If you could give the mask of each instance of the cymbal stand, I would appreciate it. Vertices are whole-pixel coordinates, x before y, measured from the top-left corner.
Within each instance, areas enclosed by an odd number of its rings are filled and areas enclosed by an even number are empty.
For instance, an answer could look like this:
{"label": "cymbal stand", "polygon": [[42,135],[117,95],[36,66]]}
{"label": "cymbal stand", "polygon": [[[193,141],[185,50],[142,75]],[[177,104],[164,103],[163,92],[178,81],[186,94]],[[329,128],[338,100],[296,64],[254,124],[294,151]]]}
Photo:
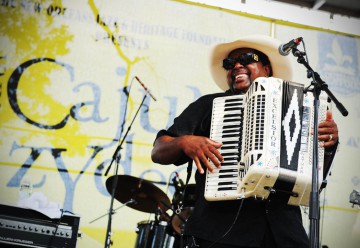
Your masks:
{"label": "cymbal stand", "polygon": [[305,52],[300,52],[297,48],[293,48],[292,51],[293,55],[297,58],[297,62],[304,65],[307,69],[307,77],[312,79],[311,85],[309,85],[314,87],[310,90],[308,88],[304,91],[312,91],[314,98],[314,104],[313,143],[313,150],[312,181],[312,185],[310,195],[310,199],[309,206],[310,210],[309,214],[310,224],[310,248],[319,248],[319,215],[320,211],[319,192],[318,162],[318,108],[320,104],[319,98],[322,90],[326,92],[329,98],[334,102],[336,106],[343,116],[347,116],[348,112],[345,108],[336,98],[328,88],[328,85],[321,79],[319,74],[312,69],[308,63],[307,59],[304,58]]}
{"label": "cymbal stand", "polygon": [[[121,159],[121,156],[120,151],[125,140],[132,126],[134,121],[140,110],[147,96],[147,94],[145,94],[140,105],[135,114],[125,134],[113,155],[112,160],[105,174],[106,177],[114,161],[116,161],[115,175],[119,174],[118,173],[119,163]],[[112,244],[111,237],[112,215],[113,211],[113,207],[115,196],[115,192],[117,187],[118,181],[118,177],[114,177],[116,178],[113,181],[113,183],[111,193],[111,198],[109,210],[108,215],[108,222],[106,235],[105,244],[105,248],[109,248]]]}
{"label": "cymbal stand", "polygon": [[[129,205],[130,204],[135,203],[136,205],[136,203],[135,199],[131,199],[125,203],[117,208],[113,210],[112,214],[115,214],[116,212],[116,210],[118,210],[125,206]],[[108,215],[108,213],[105,214],[89,222],[89,224],[93,223],[98,220]]]}

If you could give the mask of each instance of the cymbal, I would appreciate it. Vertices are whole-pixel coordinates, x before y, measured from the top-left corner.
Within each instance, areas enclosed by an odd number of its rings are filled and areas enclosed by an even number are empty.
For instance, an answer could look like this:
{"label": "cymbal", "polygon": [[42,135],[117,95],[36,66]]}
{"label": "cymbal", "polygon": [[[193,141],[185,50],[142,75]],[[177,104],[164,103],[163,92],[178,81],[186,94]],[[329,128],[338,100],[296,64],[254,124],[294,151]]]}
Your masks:
{"label": "cymbal", "polygon": [[[115,198],[122,203],[127,205],[127,206],[140,211],[150,213],[154,213],[160,208],[164,213],[167,209],[166,204],[170,206],[170,201],[167,195],[160,189],[147,180],[127,175],[115,175],[110,177],[106,181],[106,186],[109,193],[111,194],[113,186],[113,182],[117,179],[117,186],[115,190]],[[136,202],[129,203],[132,199]]]}

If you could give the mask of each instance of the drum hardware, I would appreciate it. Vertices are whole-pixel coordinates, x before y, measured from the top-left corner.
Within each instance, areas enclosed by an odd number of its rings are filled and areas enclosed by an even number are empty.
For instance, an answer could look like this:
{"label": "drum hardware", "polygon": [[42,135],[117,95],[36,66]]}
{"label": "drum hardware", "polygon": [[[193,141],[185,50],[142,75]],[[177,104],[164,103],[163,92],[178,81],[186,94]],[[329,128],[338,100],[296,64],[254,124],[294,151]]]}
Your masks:
{"label": "drum hardware", "polygon": [[[137,233],[136,248],[172,248],[178,242],[182,242],[182,238],[187,220],[190,216],[194,207],[196,198],[195,185],[189,185],[177,184],[176,191],[171,203],[168,197],[161,189],[154,185],[155,182],[127,175],[116,175],[109,177],[106,181],[106,187],[109,193],[115,190],[114,198],[124,204],[116,209],[110,214],[115,214],[117,210],[125,206],[129,207],[136,210],[148,213],[155,214],[155,220],[149,221],[142,221],[137,224],[136,233]],[[113,190],[114,180],[117,180],[117,186]],[[169,210],[173,211],[171,216],[165,212]],[[106,214],[90,222],[91,223],[107,215]]]}
{"label": "drum hardware", "polygon": [[[113,180],[118,179],[117,187],[115,191],[115,198],[123,204],[123,205],[113,210],[111,214],[115,214],[117,210],[125,206],[128,206],[132,208],[143,212],[152,213],[157,213],[159,206],[161,211],[161,202],[170,203],[170,201],[166,194],[148,180],[142,179],[127,175],[118,175],[109,177],[106,182],[107,189],[109,193],[112,191]],[[110,213],[107,213],[93,220],[88,223],[92,223],[103,217],[107,216]]]}
{"label": "drum hardware", "polygon": [[[136,204],[136,201],[134,199],[130,199],[130,200],[117,208],[112,211],[112,215],[116,213],[116,211],[127,205],[132,203]],[[107,213],[89,222],[89,224],[93,223],[98,220],[104,217],[109,215],[109,213]]]}
{"label": "drum hardware", "polygon": [[136,232],[137,236],[135,248],[174,248],[175,237],[169,233],[168,228],[168,222],[164,221],[158,221],[160,222],[152,221],[142,221],[137,224]]}
{"label": "drum hardware", "polygon": [[181,204],[181,206],[175,210],[175,213],[179,215],[181,212],[183,208]]}
{"label": "drum hardware", "polygon": [[117,185],[115,191],[114,198],[124,204],[120,207],[127,206],[136,210],[148,213],[155,214],[155,221],[145,221],[139,222],[136,230],[137,236],[135,248],[168,248],[173,247],[175,237],[169,234],[168,229],[170,218],[169,221],[164,221],[167,215],[166,211],[171,204],[169,199],[165,193],[159,188],[153,184],[155,182],[127,175],[116,175],[109,177],[106,181],[106,186],[109,193],[113,191],[112,185],[114,180],[117,180]]}
{"label": "drum hardware", "polygon": [[172,217],[171,223],[173,229],[177,235],[182,235],[184,231],[185,225],[188,219],[192,213],[194,208],[196,199],[197,199],[196,186],[195,184],[188,184],[178,188],[173,197],[172,204],[172,209],[176,209],[174,210],[174,214]]}
{"label": "drum hardware", "polygon": [[186,219],[182,216],[180,215],[181,211],[179,213],[178,211],[179,209],[174,210],[174,209],[171,205],[164,202],[162,202],[165,207],[167,207],[167,209],[173,211],[173,213],[175,213],[180,218],[182,222],[186,222],[188,220]]}
{"label": "drum hardware", "polygon": [[[184,207],[183,202],[183,200],[181,199],[178,204],[175,210],[175,213],[178,215],[181,213]],[[182,197],[183,199],[183,195],[182,193]]]}

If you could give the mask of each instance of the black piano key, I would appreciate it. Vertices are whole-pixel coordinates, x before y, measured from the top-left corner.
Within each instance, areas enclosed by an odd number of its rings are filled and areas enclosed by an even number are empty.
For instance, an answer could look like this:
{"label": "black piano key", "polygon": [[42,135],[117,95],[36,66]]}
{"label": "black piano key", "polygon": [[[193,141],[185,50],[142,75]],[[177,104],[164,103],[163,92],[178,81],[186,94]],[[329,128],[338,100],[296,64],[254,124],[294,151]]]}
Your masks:
{"label": "black piano key", "polygon": [[238,170],[236,169],[221,169],[220,168],[219,173],[221,173],[236,172],[237,174]]}
{"label": "black piano key", "polygon": [[229,122],[241,121],[241,120],[240,116],[239,118],[236,118],[224,119],[224,123]]}
{"label": "black piano key", "polygon": [[223,162],[225,163],[226,162],[234,162],[234,161],[238,162],[240,157],[241,156],[226,156],[222,155],[224,160]]}
{"label": "black piano key", "polygon": [[239,155],[225,156],[227,155],[222,154],[222,156],[223,156],[225,161],[223,162],[228,162],[233,160],[238,161],[239,157]]}
{"label": "black piano key", "polygon": [[227,185],[231,185],[235,184],[236,186],[237,182],[235,181],[228,181],[224,182],[220,182],[219,181],[218,186]]}
{"label": "black piano key", "polygon": [[225,118],[234,117],[240,117],[239,114],[225,114],[223,117]]}
{"label": "black piano key", "polygon": [[222,146],[221,149],[222,150],[236,149],[240,149],[239,148],[238,144],[237,146]]}
{"label": "black piano key", "polygon": [[239,160],[239,156],[226,156],[222,155],[224,159],[224,162],[222,163],[229,163],[238,162]]}
{"label": "black piano key", "polygon": [[218,191],[234,190],[237,190],[237,187],[225,187],[221,188],[218,188]]}
{"label": "black piano key", "polygon": [[[238,128],[240,126],[238,125],[225,125],[221,128],[224,129]],[[240,128],[241,130],[241,127]]]}
{"label": "black piano key", "polygon": [[222,144],[224,145],[233,144],[237,144],[240,142],[238,141],[234,140],[236,141],[233,140],[231,141],[223,141]]}
{"label": "black piano key", "polygon": [[234,152],[226,152],[222,153],[222,156],[239,156],[239,154]]}
{"label": "black piano key", "polygon": [[221,163],[221,166],[232,166],[237,165],[237,162],[225,162]]}
{"label": "black piano key", "polygon": [[225,107],[224,109],[225,113],[227,111],[233,111],[242,110],[242,108],[240,107],[235,107],[237,106],[233,107]]}
{"label": "black piano key", "polygon": [[219,178],[232,178],[237,177],[237,174],[229,174],[227,175],[219,175],[218,179]]}

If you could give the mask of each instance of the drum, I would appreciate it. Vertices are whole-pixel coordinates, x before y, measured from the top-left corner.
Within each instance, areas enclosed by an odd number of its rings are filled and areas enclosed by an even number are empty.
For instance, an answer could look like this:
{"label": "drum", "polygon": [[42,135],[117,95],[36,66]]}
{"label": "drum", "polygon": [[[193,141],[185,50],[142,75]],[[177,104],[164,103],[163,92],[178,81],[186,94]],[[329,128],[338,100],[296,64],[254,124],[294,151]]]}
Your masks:
{"label": "drum", "polygon": [[136,231],[137,235],[135,248],[172,248],[174,243],[175,238],[169,234],[168,229],[168,222],[162,221],[158,222],[152,221],[143,221],[138,223]]}
{"label": "drum", "polygon": [[189,185],[181,187],[175,192],[173,199],[173,208],[175,211],[172,217],[172,219],[171,224],[174,231],[178,234],[182,234],[183,229],[186,221],[190,216],[193,211],[197,197],[196,190],[196,185],[194,184],[189,184]]}

